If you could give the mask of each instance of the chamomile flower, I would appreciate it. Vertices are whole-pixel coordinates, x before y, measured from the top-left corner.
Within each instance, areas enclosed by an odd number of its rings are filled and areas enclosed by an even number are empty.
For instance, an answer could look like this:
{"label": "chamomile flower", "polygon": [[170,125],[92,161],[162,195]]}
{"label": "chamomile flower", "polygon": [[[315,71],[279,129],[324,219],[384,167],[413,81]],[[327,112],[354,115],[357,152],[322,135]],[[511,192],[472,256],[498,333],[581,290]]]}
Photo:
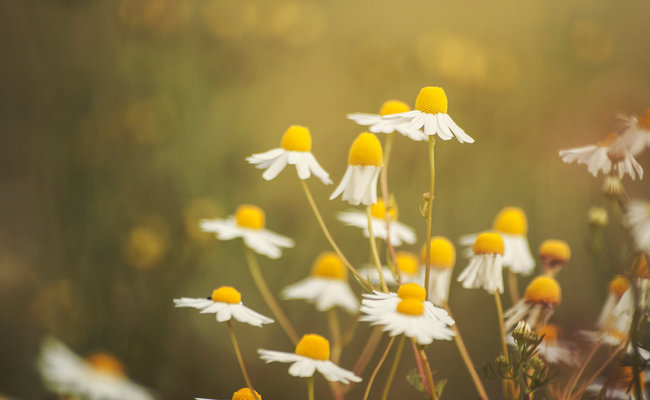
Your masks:
{"label": "chamomile flower", "polygon": [[241,300],[241,293],[232,287],[227,286],[223,286],[214,290],[209,298],[186,298],[174,299],[174,303],[176,307],[189,307],[201,310],[201,314],[212,313],[216,314],[216,321],[221,322],[229,321],[232,319],[254,326],[260,327],[264,324],[268,324],[275,321],[244,306]]}
{"label": "chamomile flower", "polygon": [[397,125],[393,124],[392,121],[387,121],[382,118],[384,115],[398,114],[410,111],[409,106],[404,102],[397,100],[388,100],[382,104],[379,114],[374,114],[358,113],[348,114],[347,118],[352,120],[360,125],[369,126],[369,131],[373,133],[384,133],[389,134],[396,131],[416,141],[420,141],[428,139],[421,132],[408,129],[408,123]]}
{"label": "chamomile flower", "polygon": [[[599,398],[611,400],[619,399],[624,400],[637,400],[634,393],[633,382],[634,373],[632,366],[617,366],[609,370],[608,376],[602,376],[595,379],[586,389],[585,393]],[[643,393],[643,398],[648,397],[648,392],[645,387],[645,383],[646,377],[644,371],[639,371],[639,377]]]}
{"label": "chamomile flower", "polygon": [[312,141],[308,128],[296,125],[292,125],[285,132],[282,139],[280,148],[276,148],[263,153],[253,154],[245,159],[250,163],[256,165],[257,168],[266,170],[263,174],[263,178],[268,181],[272,180],[280,174],[287,165],[295,165],[298,175],[301,180],[306,180],[313,174],[317,177],[325,184],[331,184],[332,182],[328,174],[319,164],[311,152]]}
{"label": "chamomile flower", "polygon": [[203,231],[215,233],[217,238],[221,240],[229,240],[241,237],[246,245],[248,247],[258,253],[273,259],[279,258],[282,255],[281,248],[290,248],[294,246],[294,241],[287,237],[275,233],[265,229],[265,213],[261,208],[251,205],[242,205],[237,208],[234,216],[231,216],[226,219],[205,219],[200,221],[200,226]]}
{"label": "chamomile flower", "polygon": [[473,246],[473,254],[468,265],[461,273],[458,278],[464,288],[484,288],[487,292],[492,293],[496,292],[503,293],[502,260],[504,252],[504,242],[500,234],[495,232],[485,232],[478,235]]}
{"label": "chamomile flower", "polygon": [[330,355],[330,345],[328,339],[316,334],[305,334],[298,343],[294,353],[283,352],[260,349],[258,351],[260,358],[268,363],[275,362],[288,363],[292,364],[289,369],[289,374],[298,377],[312,377],[316,370],[323,375],[328,381],[335,382],[341,382],[345,384],[352,382],[360,382],[362,379],[354,374],[352,371],[346,370],[329,361]]}
{"label": "chamomile flower", "polygon": [[383,330],[394,336],[403,334],[408,337],[413,338],[422,345],[430,344],[434,340],[451,340],[456,333],[449,327],[456,323],[444,309],[435,306],[430,302],[425,300],[426,292],[422,287],[414,283],[401,285],[397,293],[384,293],[376,291],[372,294],[363,294],[361,311],[365,314],[359,320],[369,322],[373,325],[380,325],[384,326]]}
{"label": "chamomile flower", "polygon": [[538,347],[539,355],[549,363],[555,364],[562,363],[568,366],[576,367],[579,363],[578,356],[574,350],[573,346],[569,342],[559,339],[558,335],[560,328],[554,324],[548,323],[539,331],[539,336],[543,336],[542,341]]}
{"label": "chamomile flower", "polygon": [[[650,275],[647,264],[647,255],[641,254],[633,260],[633,269],[635,277],[635,281],[638,292],[638,305],[640,310],[648,316],[650,312]],[[623,294],[615,307],[613,312],[617,315],[625,314],[631,317],[634,311],[634,296],[632,291],[629,287]]]}
{"label": "chamomile flower", "polygon": [[[262,400],[262,396],[256,391],[252,392],[249,388],[243,388],[233,393],[231,400],[258,400],[256,399]],[[195,400],[212,400],[214,399],[199,398],[195,398]]]}
{"label": "chamomile flower", "polygon": [[[527,229],[528,227],[526,215],[522,209],[518,207],[504,207],[495,218],[492,229],[500,234],[504,242],[504,252],[502,262],[504,267],[508,267],[512,272],[523,275],[529,275],[534,269],[535,263],[529,247],[527,236]],[[475,241],[477,234],[461,236],[460,241],[462,245],[472,245]]]}
{"label": "chamomile flower", "polygon": [[607,330],[614,326],[615,326],[616,321],[620,316],[615,313],[615,309],[624,293],[628,291],[629,285],[629,281],[624,275],[619,275],[610,281],[608,293],[606,300],[602,308],[595,326],[600,330]]}
{"label": "chamomile flower", "polygon": [[[397,221],[398,215],[398,209],[396,204],[392,204],[387,208],[382,199],[378,199],[376,203],[371,206],[371,219],[373,234],[374,236],[385,240],[388,236],[388,226],[386,222],[386,214],[391,219],[390,226],[390,241],[393,246],[401,246],[403,243],[412,244],[416,242],[416,236],[413,229]],[[368,218],[366,212],[354,211],[342,212],[338,214],[338,219],[347,225],[361,228],[365,237],[369,237]]]}
{"label": "chamomile flower", "polygon": [[386,126],[395,127],[407,125],[401,129],[406,130],[409,136],[416,136],[421,133],[427,137],[435,135],[439,136],[442,140],[449,140],[455,137],[460,143],[473,143],[475,140],[465,133],[451,118],[447,113],[447,98],[443,89],[438,87],[424,87],[420,91],[416,99],[415,106],[415,110],[394,114],[385,115],[381,118],[386,122]]}
{"label": "chamomile flower", "polygon": [[554,278],[546,276],[538,276],[529,283],[523,297],[508,310],[504,314],[506,330],[510,330],[519,322],[523,320],[532,328],[538,330],[548,321],[554,310],[561,302],[561,288]]}
{"label": "chamomile flower", "polygon": [[[399,276],[402,283],[410,283],[412,282],[421,284],[423,281],[421,270],[418,258],[414,253],[401,251],[402,252],[396,252],[396,263],[395,268],[396,272]],[[373,265],[359,270],[359,274],[367,279],[371,284],[376,285],[380,284],[381,282],[377,268]],[[384,280],[387,285],[397,285],[398,283],[394,276],[392,271],[385,266],[382,270]]]}
{"label": "chamomile flower", "polygon": [[353,205],[371,205],[377,202],[376,186],[383,163],[383,155],[380,142],[374,134],[365,132],[360,134],[353,143],[350,149],[348,159],[348,167],[339,185],[335,190],[330,197],[330,201],[342,194],[342,199]]}
{"label": "chamomile flower", "polygon": [[597,176],[600,171],[607,175],[612,169],[616,170],[618,177],[622,179],[626,173],[634,180],[638,174],[640,180],[643,176],[643,170],[641,166],[634,157],[632,152],[622,146],[612,147],[619,139],[618,134],[612,133],[603,140],[591,145],[568,149],[559,151],[559,154],[563,162],[569,163],[575,162],[587,165],[588,170],[593,176]]}
{"label": "chamomile flower", "polygon": [[625,125],[620,137],[612,147],[617,150],[622,148],[628,150],[632,155],[637,155],[650,146],[650,108],[640,117],[631,116],[629,117],[621,117],[623,120]]}
{"label": "chamomile flower", "polygon": [[76,396],[82,399],[91,400],[152,400],[153,396],[145,389],[128,379],[121,363],[114,357],[106,353],[95,353],[84,359],[74,353],[58,340],[50,337],[44,340],[38,362],[39,371],[47,387],[52,391],[62,396]]}
{"label": "chamomile flower", "polygon": [[[430,242],[430,270],[428,298],[434,305],[439,306],[448,301],[451,277],[456,258],[455,248],[450,240],[442,236],[433,236]],[[421,255],[421,262],[426,270],[426,244],[422,246]],[[421,280],[424,281],[424,276]]]}
{"label": "chamomile flower", "polygon": [[542,268],[545,274],[554,277],[559,271],[571,258],[571,250],[569,246],[565,241],[556,239],[548,239],[543,241],[539,249],[539,256],[542,262]]}
{"label": "chamomile flower", "polygon": [[355,295],[352,291],[347,280],[348,272],[338,255],[332,252],[324,252],[318,257],[313,266],[311,276],[299,282],[286,287],[282,292],[283,299],[303,299],[314,304],[319,311],[326,311],[334,307],[338,306],[344,309],[350,313],[355,313],[359,308],[359,303]]}
{"label": "chamomile flower", "polygon": [[638,249],[646,253],[650,253],[650,203],[642,200],[631,200],[628,205],[626,212],[626,221],[636,245]]}

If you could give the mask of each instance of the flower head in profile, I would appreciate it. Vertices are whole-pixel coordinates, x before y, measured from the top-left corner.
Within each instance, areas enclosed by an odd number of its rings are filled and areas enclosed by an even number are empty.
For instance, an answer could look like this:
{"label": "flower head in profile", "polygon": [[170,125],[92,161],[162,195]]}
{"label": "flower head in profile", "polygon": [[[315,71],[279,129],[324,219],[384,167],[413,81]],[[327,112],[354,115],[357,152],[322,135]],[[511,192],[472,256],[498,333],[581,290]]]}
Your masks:
{"label": "flower head in profile", "polygon": [[258,253],[273,259],[279,258],[282,255],[281,248],[290,248],[294,246],[293,240],[287,237],[277,234],[265,229],[265,212],[260,208],[253,205],[242,205],[237,208],[234,216],[231,216],[226,219],[204,219],[200,221],[200,226],[203,231],[215,233],[217,238],[221,240],[229,240],[241,237],[246,245],[246,246]]}
{"label": "flower head in profile", "polygon": [[[242,388],[233,393],[231,400],[262,400],[262,396],[256,391],[251,392],[250,388]],[[200,398],[195,398],[195,400],[212,400],[214,399]]]}
{"label": "flower head in profile", "polygon": [[330,355],[330,345],[328,339],[316,334],[305,334],[296,346],[295,352],[291,353],[259,349],[258,351],[260,358],[268,363],[275,362],[288,363],[292,364],[289,369],[289,374],[298,377],[312,377],[316,371],[322,374],[328,381],[335,382],[341,382],[345,384],[352,382],[360,382],[361,378],[357,376],[352,372],[344,369],[329,361]]}
{"label": "flower head in profile", "polygon": [[279,175],[287,165],[295,165],[298,175],[301,180],[306,180],[313,174],[317,177],[325,184],[330,184],[332,183],[327,172],[320,166],[311,152],[312,139],[308,128],[296,125],[292,125],[285,132],[282,139],[280,148],[276,148],[263,153],[254,154],[245,159],[250,163],[256,165],[257,168],[266,170],[263,174],[263,178],[268,181],[273,179]]}
{"label": "flower head in profile", "polygon": [[225,322],[234,319],[240,322],[249,324],[253,326],[261,327],[264,324],[268,324],[273,322],[273,320],[244,306],[241,300],[241,293],[234,288],[229,286],[223,286],[214,290],[209,298],[186,298],[174,299],[174,303],[176,307],[189,307],[201,310],[201,314],[212,313],[216,314],[216,320],[219,322]]}
{"label": "flower head in profile", "polygon": [[[603,399],[613,400],[617,399],[624,400],[637,400],[633,386],[634,370],[632,366],[626,365],[619,365],[609,369],[608,374],[596,378],[593,383],[589,384],[585,392],[592,396],[597,396]],[[645,387],[647,376],[647,372],[641,370],[638,378],[641,384],[643,398],[648,397],[648,391]]]}
{"label": "flower head in profile", "polygon": [[396,131],[416,141],[426,140],[427,137],[418,131],[408,129],[408,122],[397,126],[391,121],[387,121],[381,117],[388,115],[399,114],[410,111],[409,106],[404,102],[397,100],[389,100],[383,103],[378,114],[356,113],[348,114],[347,118],[352,120],[360,125],[369,126],[369,131],[373,133],[384,133],[389,134]]}
{"label": "flower head in profile", "polygon": [[324,252],[318,257],[313,266],[311,276],[301,281],[286,287],[282,292],[283,299],[302,299],[315,304],[318,311],[326,311],[337,306],[342,308],[351,313],[355,313],[359,307],[359,303],[355,295],[352,291],[347,280],[348,272],[340,258],[336,253],[330,252]]}
{"label": "flower head in profile", "polygon": [[612,146],[612,148],[618,151],[628,150],[633,155],[637,155],[650,146],[650,109],[649,107],[641,117],[631,116],[627,117],[623,116],[619,117],[624,121],[624,127],[620,137]]}
{"label": "flower head in profile", "polygon": [[421,89],[416,99],[415,106],[415,110],[394,114],[389,114],[381,117],[386,122],[385,126],[390,127],[401,127],[409,137],[414,136],[423,135],[427,137],[435,135],[439,136],[443,140],[449,140],[455,137],[460,143],[473,143],[475,140],[465,133],[451,118],[447,113],[447,98],[443,89],[439,87],[432,87],[428,86]]}
{"label": "flower head in profile", "polygon": [[650,202],[639,200],[631,200],[628,205],[625,218],[635,243],[638,249],[646,253],[650,254]]}
{"label": "flower head in profile", "polygon": [[350,149],[348,159],[348,166],[342,179],[339,185],[330,197],[330,201],[342,194],[342,199],[353,205],[371,205],[377,202],[376,186],[383,163],[383,156],[381,144],[374,134],[365,132],[359,135],[353,143]]}
{"label": "flower head in profile", "polygon": [[[388,225],[386,222],[387,215],[390,219],[390,240],[392,245],[400,247],[403,243],[412,244],[416,242],[416,235],[412,228],[398,221],[398,209],[396,204],[392,204],[387,207],[383,200],[378,199],[376,203],[371,206],[371,219],[373,234],[376,237],[386,240],[388,236]],[[368,220],[366,213],[358,211],[349,211],[347,212],[342,212],[338,214],[338,219],[347,225],[361,228],[365,237],[369,237]]]}
{"label": "flower head in profile", "polygon": [[600,330],[605,331],[614,330],[616,329],[617,321],[621,316],[616,309],[617,304],[619,303],[623,295],[628,291],[630,283],[626,277],[622,275],[618,275],[610,281],[607,298],[602,308],[595,326]]}
{"label": "flower head in profile", "polygon": [[451,327],[455,322],[444,309],[435,306],[430,302],[425,300],[426,292],[420,285],[413,283],[401,285],[397,293],[384,293],[376,291],[372,294],[364,294],[361,310],[365,315],[359,320],[369,322],[373,325],[379,325],[384,326],[383,330],[394,336],[403,334],[407,337],[413,338],[422,345],[430,344],[434,340],[451,340],[455,334]]}
{"label": "flower head in profile", "polygon": [[539,249],[539,256],[542,262],[542,267],[545,274],[554,277],[559,271],[571,258],[571,250],[567,242],[557,239],[548,239],[543,241]]}
{"label": "flower head in profile", "polygon": [[[439,306],[448,301],[450,284],[452,271],[455,264],[456,256],[455,248],[450,240],[442,236],[433,236],[430,242],[430,270],[428,298],[433,304]],[[421,262],[426,270],[426,244],[421,249]]]}
{"label": "flower head in profile", "polygon": [[47,387],[52,391],[62,396],[77,396],[84,399],[93,400],[153,400],[153,396],[145,389],[129,380],[121,363],[113,356],[107,353],[95,353],[84,359],[74,353],[62,343],[56,339],[50,337],[43,341],[38,362],[39,371]]}
{"label": "flower head in profile", "polygon": [[[412,282],[422,284],[423,280],[419,261],[417,255],[410,252],[400,251],[395,254],[396,258],[395,271],[399,276],[399,282],[404,283],[410,283]],[[380,284],[381,280],[376,265],[359,270],[360,275],[367,278],[370,283],[374,285]],[[395,285],[399,283],[390,268],[384,267],[382,270],[383,277],[386,284],[391,285]]]}
{"label": "flower head in profile", "polygon": [[539,355],[549,363],[555,364],[562,363],[568,366],[576,367],[579,363],[578,354],[575,352],[574,347],[571,343],[559,338],[560,328],[556,325],[548,322],[539,332],[540,336],[543,336],[542,341],[538,347]]}
{"label": "flower head in profile", "polygon": [[464,288],[482,288],[491,293],[498,292],[503,294],[502,260],[504,252],[504,242],[501,235],[495,232],[483,232],[477,236],[473,246],[473,254],[468,265],[461,273],[458,278]]}
{"label": "flower head in profile", "polygon": [[538,276],[530,282],[526,289],[523,297],[508,310],[504,314],[506,330],[510,330],[519,322],[523,320],[533,329],[540,329],[539,322],[543,326],[550,317],[555,309],[561,302],[561,288],[554,278],[546,276]]}

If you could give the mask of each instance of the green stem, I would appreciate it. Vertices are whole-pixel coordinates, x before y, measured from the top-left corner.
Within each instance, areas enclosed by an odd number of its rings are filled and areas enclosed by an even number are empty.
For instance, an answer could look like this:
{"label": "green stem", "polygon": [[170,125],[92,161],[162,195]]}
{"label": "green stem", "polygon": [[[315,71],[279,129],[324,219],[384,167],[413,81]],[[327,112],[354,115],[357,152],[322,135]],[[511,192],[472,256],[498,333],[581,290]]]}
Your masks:
{"label": "green stem", "polygon": [[382,400],[386,400],[398,366],[402,353],[406,337],[402,334],[394,357],[392,366],[386,381],[382,395]]}
{"label": "green stem", "polygon": [[591,360],[595,355],[597,351],[603,343],[603,339],[601,338],[595,343],[593,348],[584,360],[580,367],[570,379],[567,384],[566,388],[563,392],[562,398],[565,399],[571,398],[570,397],[571,392],[579,380],[584,371]]}
{"label": "green stem", "polygon": [[373,383],[378,373],[380,368],[385,360],[396,338],[392,336],[386,348],[372,374],[368,382],[364,395],[363,400],[367,400]]}
{"label": "green stem", "polygon": [[245,381],[255,400],[261,400],[257,394],[254,389],[246,368],[244,363],[240,348],[236,339],[236,338],[230,319],[227,323],[228,328],[231,339],[232,340],[236,355],[238,361],[244,377]]}
{"label": "green stem", "polygon": [[308,399],[310,400],[314,400],[314,377],[313,375],[308,378]]}
{"label": "green stem", "polygon": [[[437,400],[439,399],[432,372],[431,367],[423,347],[419,349],[419,354],[423,364],[426,375],[426,377],[428,384],[431,389],[432,400]],[[416,341],[413,339],[414,343]]]}
{"label": "green stem", "polygon": [[518,281],[517,274],[512,271],[509,268],[508,271],[507,276],[509,289],[511,300],[513,305],[516,304],[520,297],[519,298],[519,294]]}
{"label": "green stem", "polygon": [[335,308],[330,308],[328,311],[328,322],[331,336],[332,340],[332,352],[331,359],[335,364],[339,363],[343,345],[342,341],[339,321],[336,312]]}
{"label": "green stem", "polygon": [[[426,223],[427,227],[426,236],[427,240],[425,245],[426,257],[425,264],[426,262],[424,289],[425,289],[428,297],[430,274],[430,247],[432,223],[432,206],[434,197],[435,181],[435,161],[434,157],[435,139],[433,136],[429,136],[429,157],[430,171],[429,194],[427,204],[427,210]],[[435,392],[434,388],[431,392]]]}
{"label": "green stem", "polygon": [[[507,362],[509,363],[509,355],[507,347],[505,327],[504,322],[503,311],[499,291],[495,290],[494,294],[497,311],[499,328],[500,331],[501,343],[503,354]],[[510,385],[510,381],[504,381],[503,384],[504,398],[508,398],[508,394],[514,392],[514,387]]]}
{"label": "green stem", "polygon": [[373,232],[372,226],[372,222],[371,207],[367,205],[366,210],[368,225],[369,239],[371,247],[373,257],[379,276],[381,284],[382,290],[385,292],[389,292],[383,276],[383,272],[381,263],[376,244],[375,238]]}

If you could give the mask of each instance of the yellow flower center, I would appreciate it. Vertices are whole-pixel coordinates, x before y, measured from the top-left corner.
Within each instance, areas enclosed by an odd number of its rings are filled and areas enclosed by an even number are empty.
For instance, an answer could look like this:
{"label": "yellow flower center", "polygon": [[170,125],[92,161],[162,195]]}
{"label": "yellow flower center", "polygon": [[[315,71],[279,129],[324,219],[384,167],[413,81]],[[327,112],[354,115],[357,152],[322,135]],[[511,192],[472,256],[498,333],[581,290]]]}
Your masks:
{"label": "yellow flower center", "polygon": [[643,129],[646,130],[650,130],[650,108],[648,108],[644,114],[638,118],[638,122],[637,123],[638,127]]}
{"label": "yellow flower center", "polygon": [[425,300],[426,296],[426,292],[423,287],[415,283],[406,283],[408,284],[401,285],[398,290],[397,295],[402,299],[408,299],[410,298],[415,299],[421,302]]}
{"label": "yellow flower center", "polygon": [[540,258],[546,261],[553,261],[565,263],[570,259],[571,255],[571,251],[569,246],[565,241],[552,239],[548,239],[543,242],[540,247],[539,252]]}
{"label": "yellow flower center", "polygon": [[94,370],[100,371],[104,373],[116,376],[125,376],[125,372],[123,366],[118,359],[108,353],[98,352],[100,353],[95,353],[89,356],[86,360],[91,366]]}
{"label": "yellow flower center", "polygon": [[416,255],[412,253],[408,252],[396,252],[396,266],[398,271],[405,274],[410,276],[414,276],[418,274],[419,270],[419,263]]}
{"label": "yellow flower center", "polygon": [[[450,268],[454,267],[456,255],[454,246],[450,240],[441,236],[434,236],[430,242],[430,264],[435,267],[440,268]],[[422,264],[426,264],[426,245],[422,245],[421,256]]]}
{"label": "yellow flower center", "polygon": [[229,286],[224,286],[214,290],[211,296],[212,301],[225,303],[232,304],[239,304],[241,301],[241,293],[234,288]]}
{"label": "yellow flower center", "polygon": [[617,138],[618,140],[618,134],[616,133],[610,133],[602,140],[597,142],[597,146],[602,147],[607,147],[611,145]]}
{"label": "yellow flower center", "polygon": [[410,315],[422,315],[424,311],[424,302],[416,298],[409,297],[404,299],[398,303],[397,307],[397,311],[400,313]]}
{"label": "yellow flower center", "polygon": [[507,207],[502,210],[499,213],[496,217],[493,224],[493,229],[505,233],[515,235],[526,235],[527,231],[527,220],[524,212],[521,208],[515,207]]}
{"label": "yellow flower center", "polygon": [[349,152],[348,162],[350,165],[371,166],[381,166],[383,161],[383,155],[381,145],[376,136],[372,133],[364,132],[359,135],[355,140],[352,145]]}
{"label": "yellow flower center", "polygon": [[443,89],[439,87],[425,87],[420,90],[416,100],[415,108],[421,112],[430,114],[447,113],[447,98]]}
{"label": "yellow flower center", "polygon": [[237,225],[241,227],[259,230],[265,227],[265,215],[264,211],[260,208],[256,206],[250,205],[240,205],[236,211],[235,216]]}
{"label": "yellow flower center", "polygon": [[295,125],[291,125],[285,132],[282,139],[281,146],[284,149],[290,151],[303,152],[307,152],[311,151],[311,137],[308,128],[301,126]]}
{"label": "yellow flower center", "polygon": [[255,400],[255,396],[256,394],[258,399],[262,400],[262,397],[258,392],[254,391],[254,395],[249,388],[242,388],[234,393],[232,399],[233,400]]}
{"label": "yellow flower center", "polygon": [[328,340],[321,336],[316,334],[305,334],[297,345],[294,353],[300,355],[318,360],[329,360],[330,354],[330,345]]}
{"label": "yellow flower center", "polygon": [[409,106],[404,102],[397,100],[388,100],[382,104],[379,114],[382,116],[386,115],[395,114],[406,112],[410,110]]}
{"label": "yellow flower center", "polygon": [[609,292],[615,294],[619,298],[628,290],[629,286],[629,280],[625,276],[621,275],[617,275],[610,283],[609,288]]}
{"label": "yellow flower center", "polygon": [[344,280],[347,278],[347,271],[338,255],[333,252],[324,252],[318,257],[313,266],[312,271],[312,275],[325,278]]}
{"label": "yellow flower center", "polygon": [[473,250],[474,254],[499,254],[503,255],[504,251],[504,243],[501,235],[495,232],[485,232],[480,234],[479,234],[473,246]]}
{"label": "yellow flower center", "polygon": [[557,305],[561,302],[561,290],[559,285],[555,279],[545,276],[538,276],[530,283],[526,289],[524,296],[526,302],[534,304]]}
{"label": "yellow flower center", "polygon": [[374,217],[382,220],[386,218],[386,213],[388,213],[389,218],[392,220],[397,220],[398,216],[398,209],[396,204],[390,205],[387,210],[384,201],[378,198],[377,203],[371,205],[371,215]]}
{"label": "yellow flower center", "polygon": [[559,329],[557,325],[548,323],[544,326],[539,333],[540,336],[544,335],[544,341],[556,341],[558,337],[558,329]]}

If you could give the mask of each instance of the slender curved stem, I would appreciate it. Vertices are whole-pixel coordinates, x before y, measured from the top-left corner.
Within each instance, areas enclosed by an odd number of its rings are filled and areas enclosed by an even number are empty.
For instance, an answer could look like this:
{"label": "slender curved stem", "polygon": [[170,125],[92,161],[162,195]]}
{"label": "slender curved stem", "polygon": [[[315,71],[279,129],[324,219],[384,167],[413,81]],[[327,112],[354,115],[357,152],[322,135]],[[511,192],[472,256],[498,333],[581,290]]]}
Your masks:
{"label": "slender curved stem", "polygon": [[[423,364],[428,384],[431,389],[431,395],[433,400],[437,400],[439,399],[432,372],[431,367],[423,347],[419,349],[419,354]],[[416,341],[412,338],[413,342]]]}
{"label": "slender curved stem", "polygon": [[233,346],[235,350],[236,356],[243,374],[244,378],[249,389],[256,400],[261,400],[257,394],[254,389],[246,368],[244,363],[240,348],[236,339],[236,338],[230,319],[227,324],[230,336],[233,343]]}
{"label": "slender curved stem", "polygon": [[512,303],[512,304],[516,304],[520,297],[519,294],[518,281],[517,274],[508,269],[507,277],[509,290]]}
{"label": "slender curved stem", "polygon": [[624,342],[623,344],[616,348],[599,368],[592,374],[590,378],[585,381],[579,388],[576,392],[575,397],[570,397],[571,399],[576,398],[574,399],[579,399],[582,394],[593,380],[600,375],[600,374],[611,362],[626,346],[628,342]]}
{"label": "slender curved stem", "polygon": [[314,400],[314,377],[312,374],[312,376],[308,378],[308,399],[310,400]]}
{"label": "slender curved stem", "polygon": [[370,292],[372,291],[372,285],[364,278],[359,274],[342,252],[334,240],[325,224],[311,193],[305,181],[304,180],[300,180],[302,186],[311,207],[323,232],[333,249],[341,259],[346,266],[360,283],[363,289]]}
{"label": "slender curved stem", "polygon": [[[501,342],[503,354],[507,362],[509,362],[509,355],[507,347],[505,326],[504,323],[503,311],[499,292],[497,289],[494,293],[495,300],[497,311],[499,328],[500,332]],[[508,392],[514,392],[514,384],[510,381],[503,381],[504,398],[508,398]]]}
{"label": "slender curved stem", "polygon": [[[427,238],[425,246],[426,251],[425,258],[426,256],[425,264],[426,264],[424,288],[426,291],[428,299],[431,261],[430,258],[430,247],[432,223],[432,208],[434,196],[435,182],[435,160],[434,156],[435,144],[435,139],[433,136],[429,136],[428,146],[429,150],[430,177],[429,188],[429,195],[426,209],[427,213],[426,218],[426,238]],[[431,392],[435,392],[434,388]]]}
{"label": "slender curved stem", "polygon": [[247,246],[245,252],[250,271],[258,289],[280,325],[294,345],[298,343],[299,337],[296,331],[288,319],[275,299],[266,282],[262,274],[254,254]]}
{"label": "slender curved stem", "polygon": [[331,359],[336,365],[340,361],[340,357],[342,350],[342,346],[343,346],[341,334],[340,325],[336,312],[335,308],[330,308],[327,313],[328,313],[328,323],[331,337],[333,342]]}
{"label": "slender curved stem", "polygon": [[581,376],[584,372],[587,366],[591,360],[595,355],[597,351],[603,343],[603,339],[601,337],[595,344],[593,348],[584,360],[580,367],[570,379],[567,384],[566,388],[563,392],[562,398],[566,399],[570,397],[571,392],[579,380]]}
{"label": "slender curved stem", "polygon": [[372,222],[371,207],[367,205],[366,210],[368,226],[369,239],[373,257],[379,276],[381,284],[382,290],[385,292],[389,292],[383,276],[383,272],[381,263],[376,244],[375,238],[373,232],[372,226]]}
{"label": "slender curved stem", "polygon": [[370,378],[364,394],[363,400],[367,400],[373,383],[378,373],[380,368],[384,362],[396,338],[392,336],[386,348],[386,349],[382,355]]}
{"label": "slender curved stem", "polygon": [[427,380],[422,361],[416,341],[412,339],[411,344],[413,350],[417,368],[424,387],[426,392],[427,398],[431,397],[431,389]]}
{"label": "slender curved stem", "polygon": [[353,371],[356,375],[361,375],[365,369],[381,338],[382,334],[382,328],[376,325],[373,329],[367,340],[365,345],[360,355],[358,360],[355,364]]}
{"label": "slender curved stem", "polygon": [[394,379],[395,375],[402,353],[406,337],[402,334],[394,357],[393,363],[385,384],[381,399],[386,400],[392,383]]}

